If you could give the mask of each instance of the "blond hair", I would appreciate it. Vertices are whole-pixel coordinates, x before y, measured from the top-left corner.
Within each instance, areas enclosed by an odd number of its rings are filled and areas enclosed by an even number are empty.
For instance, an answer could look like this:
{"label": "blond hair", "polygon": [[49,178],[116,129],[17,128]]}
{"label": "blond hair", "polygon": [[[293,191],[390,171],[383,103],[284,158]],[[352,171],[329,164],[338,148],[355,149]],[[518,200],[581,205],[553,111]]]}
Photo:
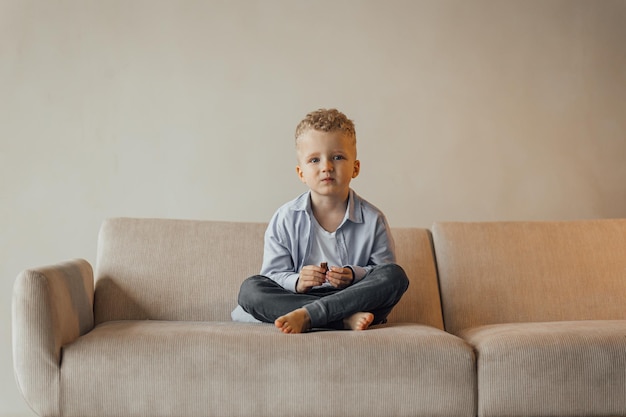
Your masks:
{"label": "blond hair", "polygon": [[353,121],[348,119],[346,115],[336,109],[318,109],[318,110],[311,112],[297,125],[295,133],[296,145],[299,137],[307,131],[311,129],[326,132],[342,131],[346,136],[350,138],[356,143],[356,136],[355,127]]}

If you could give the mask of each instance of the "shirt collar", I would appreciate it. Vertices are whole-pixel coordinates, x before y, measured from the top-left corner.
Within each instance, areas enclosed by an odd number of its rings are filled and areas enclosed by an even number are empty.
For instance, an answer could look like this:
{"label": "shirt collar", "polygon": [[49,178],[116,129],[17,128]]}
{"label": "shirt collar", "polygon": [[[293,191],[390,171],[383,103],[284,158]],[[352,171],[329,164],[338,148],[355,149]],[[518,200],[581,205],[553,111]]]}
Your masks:
{"label": "shirt collar", "polygon": [[[362,211],[361,200],[354,190],[350,189],[349,194],[347,213],[348,213],[348,220],[354,223],[363,223],[363,218]],[[293,211],[306,211],[310,215],[312,215],[311,200],[310,196],[311,192],[309,191],[299,197],[293,207]]]}

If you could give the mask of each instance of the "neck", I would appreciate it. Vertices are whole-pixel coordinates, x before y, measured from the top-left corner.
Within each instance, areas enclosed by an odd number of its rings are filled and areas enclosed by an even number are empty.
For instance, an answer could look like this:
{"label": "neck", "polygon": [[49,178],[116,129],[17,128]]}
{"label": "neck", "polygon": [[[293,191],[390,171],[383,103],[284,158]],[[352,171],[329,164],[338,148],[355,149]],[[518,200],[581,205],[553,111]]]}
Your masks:
{"label": "neck", "polygon": [[344,218],[347,209],[349,196],[342,198],[318,198],[314,199],[312,194],[312,199],[311,203],[312,209],[312,213],[315,218],[322,227],[329,232],[334,232],[341,224]]}

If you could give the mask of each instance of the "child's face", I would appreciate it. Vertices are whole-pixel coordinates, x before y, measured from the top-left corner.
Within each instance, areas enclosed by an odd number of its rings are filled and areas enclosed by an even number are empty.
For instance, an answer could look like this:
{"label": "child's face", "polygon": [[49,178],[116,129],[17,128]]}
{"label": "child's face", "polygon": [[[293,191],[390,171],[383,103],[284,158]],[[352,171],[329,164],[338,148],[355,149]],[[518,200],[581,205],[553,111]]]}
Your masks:
{"label": "child's face", "polygon": [[311,190],[315,195],[340,198],[344,199],[348,196],[351,179],[355,178],[360,172],[360,163],[356,158],[356,143],[341,131],[325,132],[310,129],[300,136],[297,143],[297,149],[298,165],[296,169],[299,177]]}

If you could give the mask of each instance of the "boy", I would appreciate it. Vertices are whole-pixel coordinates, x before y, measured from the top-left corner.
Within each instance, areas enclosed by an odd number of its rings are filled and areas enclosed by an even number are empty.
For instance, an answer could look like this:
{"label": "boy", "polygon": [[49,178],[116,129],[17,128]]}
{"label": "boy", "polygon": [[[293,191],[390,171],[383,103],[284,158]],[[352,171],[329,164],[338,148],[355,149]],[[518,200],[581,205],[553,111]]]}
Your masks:
{"label": "boy", "polygon": [[248,278],[241,286],[238,301],[243,310],[262,322],[273,322],[278,329],[285,333],[301,333],[313,328],[324,328],[364,330],[373,324],[385,323],[387,316],[407,289],[408,280],[402,268],[396,265],[392,238],[384,214],[357,195],[350,187],[350,181],[360,173],[360,162],[356,158],[356,136],[353,122],[336,109],[321,109],[307,115],[296,128],[297,173],[301,181],[308,186],[309,191],[279,208],[272,218],[266,231],[263,263],[260,275]]}

